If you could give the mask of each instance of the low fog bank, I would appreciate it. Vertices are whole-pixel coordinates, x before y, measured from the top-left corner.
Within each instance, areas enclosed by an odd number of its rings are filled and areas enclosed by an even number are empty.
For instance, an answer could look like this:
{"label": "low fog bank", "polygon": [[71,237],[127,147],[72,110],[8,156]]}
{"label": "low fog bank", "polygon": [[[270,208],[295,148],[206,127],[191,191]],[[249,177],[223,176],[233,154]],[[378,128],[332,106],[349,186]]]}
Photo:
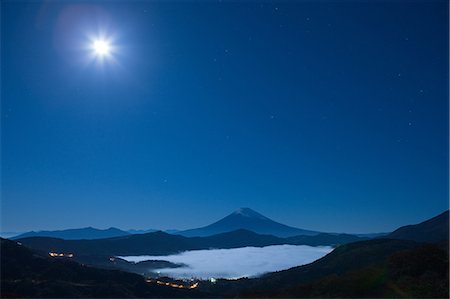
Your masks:
{"label": "low fog bank", "polygon": [[274,245],[276,246],[256,247],[247,247],[231,249],[222,249],[200,250],[186,251],[179,254],[164,256],[123,256],[119,257],[131,262],[139,262],[149,260],[163,260],[179,264],[185,264],[186,267],[158,269],[161,275],[180,279],[196,277],[201,279],[218,278],[231,278],[251,277],[270,272],[277,271],[301,265],[310,263],[322,257],[332,251],[332,247],[325,246],[315,247],[303,245]]}

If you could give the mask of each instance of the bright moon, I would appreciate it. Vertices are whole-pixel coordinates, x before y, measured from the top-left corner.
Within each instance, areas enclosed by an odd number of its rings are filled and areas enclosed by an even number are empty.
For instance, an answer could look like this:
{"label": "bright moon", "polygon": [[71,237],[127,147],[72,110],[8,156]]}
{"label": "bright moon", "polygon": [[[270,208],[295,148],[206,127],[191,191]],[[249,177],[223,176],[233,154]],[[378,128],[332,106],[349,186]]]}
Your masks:
{"label": "bright moon", "polygon": [[95,40],[92,45],[92,47],[96,55],[101,56],[99,57],[107,56],[110,54],[111,50],[111,46],[107,41],[103,40]]}

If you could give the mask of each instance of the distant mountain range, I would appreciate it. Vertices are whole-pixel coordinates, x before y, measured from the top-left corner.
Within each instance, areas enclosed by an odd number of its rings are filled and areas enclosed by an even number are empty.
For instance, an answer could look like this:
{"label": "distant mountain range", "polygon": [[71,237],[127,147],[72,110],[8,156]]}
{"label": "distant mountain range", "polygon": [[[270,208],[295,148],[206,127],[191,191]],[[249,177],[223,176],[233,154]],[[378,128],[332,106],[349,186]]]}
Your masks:
{"label": "distant mountain range", "polygon": [[[208,237],[240,230],[252,232],[258,235],[270,235],[271,238],[259,236],[260,241],[253,243],[248,240],[255,240],[253,235],[251,239],[239,238],[236,233],[227,235],[236,237],[232,241],[229,237],[230,244],[223,243],[226,248],[230,248],[231,243],[237,246],[250,246],[256,244],[261,244],[260,246],[279,244],[330,245],[343,244],[369,238],[390,238],[411,240],[422,242],[438,241],[446,238],[449,232],[445,228],[448,223],[448,211],[431,219],[419,224],[402,227],[389,234],[363,234],[353,235],[347,234],[325,233],[291,227],[274,221],[248,208],[241,208],[213,224],[200,228],[182,231],[170,230],[171,234],[187,237]],[[134,230],[124,231],[113,227],[104,230],[89,227],[85,228],[50,231],[27,232],[11,238],[15,240],[36,237],[44,237],[68,240],[92,240],[114,238],[119,238],[112,241],[102,241],[100,242],[128,242],[135,239],[145,243],[144,239],[152,240],[154,235],[150,234],[157,231],[152,229],[146,230]],[[181,244],[191,244],[187,246],[175,245],[177,242],[169,242],[172,247],[168,246],[162,253],[159,249],[153,250],[158,242],[151,242],[151,247],[145,247],[150,251],[143,254],[163,254],[182,250],[206,248],[217,246],[209,243],[205,240],[195,239],[188,241],[178,238],[173,238],[165,235],[159,231],[157,234],[159,239],[170,238]],[[123,241],[118,237],[126,237]],[[132,235],[145,235],[135,237]],[[127,246],[121,246],[122,250]]]}
{"label": "distant mountain range", "polygon": [[69,240],[78,240],[85,239],[89,240],[96,239],[116,237],[130,235],[130,233],[113,227],[104,230],[98,229],[91,227],[85,227],[87,228],[73,229],[60,230],[52,231],[33,231],[24,233],[14,237],[11,239],[17,239],[29,237],[46,237],[59,238]]}
{"label": "distant mountain range", "polygon": [[[258,234],[248,230],[240,229],[234,231],[203,237],[186,237],[179,235],[168,234],[161,231],[143,234],[127,235],[119,237],[90,240],[65,240],[57,238],[43,237],[32,237],[17,239],[26,246],[46,252],[73,253],[75,260],[86,261],[94,265],[109,266],[105,261],[110,256],[149,255],[162,255],[173,254],[184,251],[217,248],[236,248],[250,246],[260,247],[280,244],[322,246],[320,245],[337,246],[369,239],[347,234],[333,234],[319,233],[315,235],[302,235],[284,238],[277,237],[272,235]],[[448,239],[448,222],[449,214],[446,212],[420,224],[400,228],[384,238],[409,240],[419,242],[438,242]],[[99,258],[91,258],[95,255]]]}
{"label": "distant mountain range", "polygon": [[[187,237],[204,237],[244,229],[260,234],[271,235],[282,238],[296,236],[312,236],[322,234],[321,232],[297,228],[285,225],[274,221],[249,208],[240,208],[229,215],[223,218],[218,221],[204,227],[186,230],[182,231],[173,229],[164,231],[167,233],[181,235]],[[158,231],[154,229],[140,230],[133,229],[125,231],[113,227],[103,230],[90,227],[85,228],[52,231],[33,231],[24,233],[11,238],[12,239],[19,239],[29,237],[46,237],[59,238],[67,240],[89,240],[116,237],[124,236],[134,234],[143,234]],[[372,238],[386,235],[383,233],[377,233],[375,234],[357,234],[356,236],[364,238]]]}
{"label": "distant mountain range", "polygon": [[[286,237],[302,235],[306,235],[310,236],[319,234],[320,232],[311,231],[288,226],[274,221],[260,214],[249,208],[241,208],[220,220],[210,225],[204,227],[182,231],[176,230],[167,230],[166,233],[181,235],[187,237],[201,237],[210,236],[242,229],[248,230],[260,234],[265,234],[280,237]],[[59,238],[67,240],[89,240],[116,237],[124,236],[134,234],[141,234],[158,231],[154,229],[142,230],[130,230],[126,231],[111,227],[111,228],[104,230],[89,227],[85,228],[50,231],[34,231],[23,233],[10,239],[19,239],[29,237],[46,237]]]}
{"label": "distant mountain range", "polygon": [[[141,230],[135,229],[131,229],[126,231],[129,234],[142,234],[151,232],[155,232],[159,230],[153,229]],[[168,233],[170,233],[169,231]]]}
{"label": "distant mountain range", "polygon": [[[88,240],[99,239],[124,236],[135,234],[141,234],[159,231],[155,229],[140,230],[132,229],[126,231],[116,228],[112,227],[104,230],[91,227],[87,227],[85,228],[72,229],[49,231],[34,231],[18,234],[9,234],[9,239],[17,239],[29,237],[46,237],[59,238],[67,240],[81,240],[83,239]],[[169,233],[174,230],[170,230]]]}

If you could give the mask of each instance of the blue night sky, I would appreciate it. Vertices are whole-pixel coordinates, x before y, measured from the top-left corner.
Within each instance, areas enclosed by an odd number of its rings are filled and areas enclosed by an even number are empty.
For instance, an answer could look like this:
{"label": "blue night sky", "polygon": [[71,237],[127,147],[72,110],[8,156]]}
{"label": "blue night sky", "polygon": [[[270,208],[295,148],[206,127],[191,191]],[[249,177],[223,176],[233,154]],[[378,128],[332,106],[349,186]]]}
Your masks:
{"label": "blue night sky", "polygon": [[[444,1],[425,1],[283,2],[172,2],[140,1],[136,2],[2,1],[1,8],[1,99],[2,183],[1,218],[3,231],[17,231],[84,227],[155,228],[191,228],[206,225],[241,207],[249,207],[279,222],[307,229],[342,232],[381,232],[424,220],[448,209],[448,4]],[[103,59],[95,56],[90,47],[92,38],[101,37],[111,40],[111,55]]]}

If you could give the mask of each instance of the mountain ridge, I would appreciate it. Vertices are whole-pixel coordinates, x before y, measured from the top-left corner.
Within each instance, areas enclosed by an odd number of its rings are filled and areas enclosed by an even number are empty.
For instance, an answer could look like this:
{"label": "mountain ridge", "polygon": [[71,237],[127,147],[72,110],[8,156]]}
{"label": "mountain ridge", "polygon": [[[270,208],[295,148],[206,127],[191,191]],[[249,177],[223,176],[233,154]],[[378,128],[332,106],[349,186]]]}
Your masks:
{"label": "mountain ridge", "polygon": [[204,237],[232,231],[239,229],[246,229],[259,234],[267,234],[279,237],[288,237],[302,235],[307,235],[311,236],[319,234],[317,231],[307,230],[294,227],[279,223],[249,208],[240,208],[221,219],[211,224],[198,228],[190,229],[178,232],[177,234],[188,237],[192,237],[196,236],[200,237]]}
{"label": "mountain ridge", "polygon": [[312,236],[300,236],[288,238],[282,238],[271,235],[258,234],[252,231],[242,229],[228,232],[205,237],[187,237],[179,235],[173,235],[160,231],[143,234],[122,236],[104,239],[88,240],[68,240],[46,237],[31,237],[16,240],[29,247],[47,252],[69,252],[78,255],[160,255],[173,254],[187,250],[196,250],[214,248],[220,248],[225,249],[252,246],[258,247],[287,244],[293,245],[328,246],[333,246],[350,242],[365,240],[365,238],[348,235],[339,235],[323,234]]}
{"label": "mountain ridge", "polygon": [[449,239],[449,210],[448,210],[436,216],[424,221],[417,224],[403,226],[395,230],[382,238],[387,238],[408,240],[412,240],[417,242],[421,242],[432,243],[441,241]]}
{"label": "mountain ridge", "polygon": [[[259,234],[267,235],[272,235],[283,238],[303,235],[308,236],[312,236],[320,234],[326,234],[343,235],[343,233],[333,233],[316,231],[303,229],[286,225],[275,221],[249,208],[244,207],[236,210],[221,219],[203,227],[184,230],[176,230],[174,229],[164,230],[166,233],[188,237],[205,237],[237,230],[242,229],[246,229]],[[91,227],[60,230],[50,230],[32,231],[18,234],[8,238],[14,240],[29,237],[46,237],[59,238],[67,240],[80,240],[84,239],[88,240],[99,239],[130,235],[141,234],[159,231],[156,229],[134,229],[124,230],[113,227],[106,229],[99,229]],[[372,238],[385,235],[388,233],[372,233],[368,234],[349,234],[363,238]]]}
{"label": "mountain ridge", "polygon": [[29,237],[47,237],[60,238],[68,240],[79,240],[84,239],[88,240],[97,239],[107,238],[120,236],[131,235],[127,232],[114,227],[111,227],[107,229],[100,229],[94,228],[89,226],[89,227],[71,229],[57,230],[51,231],[47,230],[26,232],[10,238],[14,240]]}

